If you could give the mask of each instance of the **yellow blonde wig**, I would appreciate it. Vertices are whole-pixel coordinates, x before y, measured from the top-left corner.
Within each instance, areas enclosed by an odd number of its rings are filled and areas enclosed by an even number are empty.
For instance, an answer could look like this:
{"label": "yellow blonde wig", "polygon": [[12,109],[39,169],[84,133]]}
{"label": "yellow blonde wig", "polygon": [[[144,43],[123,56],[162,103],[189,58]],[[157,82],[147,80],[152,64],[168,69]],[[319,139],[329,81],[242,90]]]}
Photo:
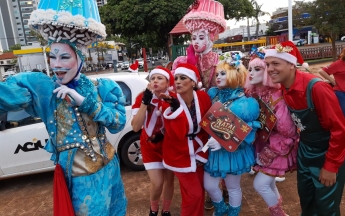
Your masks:
{"label": "yellow blonde wig", "polygon": [[227,77],[226,83],[227,87],[232,88],[242,87],[243,88],[245,84],[247,73],[247,71],[245,67],[241,64],[236,68],[225,61],[222,61],[218,63],[217,68],[216,67],[217,72],[221,72],[222,71],[226,72],[226,79]]}

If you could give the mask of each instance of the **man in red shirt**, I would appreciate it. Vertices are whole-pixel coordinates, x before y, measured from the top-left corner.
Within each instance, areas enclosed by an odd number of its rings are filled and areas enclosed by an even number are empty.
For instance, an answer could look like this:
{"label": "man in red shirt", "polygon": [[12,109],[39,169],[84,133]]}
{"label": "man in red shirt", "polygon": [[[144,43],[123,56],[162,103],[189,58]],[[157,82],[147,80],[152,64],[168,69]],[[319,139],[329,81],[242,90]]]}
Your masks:
{"label": "man in red shirt", "polygon": [[291,113],[293,119],[300,133],[300,139],[297,158],[298,162],[297,177],[297,184],[302,212],[302,216],[324,215],[331,216],[340,216],[340,205],[345,179],[345,167],[344,163],[345,155],[345,119],[343,115],[338,101],[330,85],[322,81],[315,76],[308,73],[300,72],[296,67],[297,61],[303,64],[303,59],[295,45],[290,40],[277,45],[271,49],[267,50],[265,58],[268,73],[274,83],[281,83],[285,101]]}

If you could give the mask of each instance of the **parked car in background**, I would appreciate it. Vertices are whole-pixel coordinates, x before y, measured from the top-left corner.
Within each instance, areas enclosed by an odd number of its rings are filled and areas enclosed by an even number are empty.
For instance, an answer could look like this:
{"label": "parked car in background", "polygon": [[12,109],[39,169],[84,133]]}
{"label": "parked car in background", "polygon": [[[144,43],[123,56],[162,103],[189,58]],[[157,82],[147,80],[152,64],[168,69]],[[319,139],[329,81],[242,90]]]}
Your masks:
{"label": "parked car in background", "polygon": [[[0,116],[0,140],[1,144],[0,157],[0,179],[42,172],[54,170],[54,163],[50,160],[51,154],[47,152],[43,149],[49,138],[45,127],[40,118],[33,117],[23,110],[12,112],[8,112]],[[141,131],[137,132],[133,131],[131,126],[132,116],[132,105],[135,101],[136,96],[147,86],[148,82],[145,78],[148,73],[137,73],[133,74],[129,73],[110,73],[108,74],[102,74],[87,76],[93,80],[100,78],[108,78],[117,82],[121,88],[126,98],[125,105],[127,121],[123,130],[116,134],[111,134],[107,129],[107,137],[110,143],[115,147],[122,162],[128,167],[134,170],[144,170],[140,148],[140,135]]]}
{"label": "parked car in background", "polygon": [[121,70],[125,70],[129,69],[129,63],[130,62],[127,61],[123,62],[121,66]]}
{"label": "parked car in background", "polygon": [[139,61],[138,62],[139,66],[139,68],[143,68],[144,66],[144,60],[141,58],[135,60]]}
{"label": "parked car in background", "polygon": [[121,67],[123,63],[122,61],[118,61],[116,65],[117,68],[121,68]]}
{"label": "parked car in background", "polygon": [[293,42],[296,46],[302,46],[306,44],[307,42],[307,40],[305,39],[294,39]]}

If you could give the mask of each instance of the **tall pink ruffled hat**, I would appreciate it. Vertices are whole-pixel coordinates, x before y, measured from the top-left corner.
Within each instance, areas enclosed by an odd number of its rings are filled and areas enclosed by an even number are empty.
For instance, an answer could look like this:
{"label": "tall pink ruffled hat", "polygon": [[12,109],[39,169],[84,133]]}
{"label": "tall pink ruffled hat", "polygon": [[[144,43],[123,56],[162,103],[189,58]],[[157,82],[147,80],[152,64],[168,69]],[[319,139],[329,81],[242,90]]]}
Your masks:
{"label": "tall pink ruffled hat", "polygon": [[212,0],[197,0],[190,6],[190,10],[183,19],[183,23],[190,33],[191,33],[197,30],[203,29],[208,32],[213,42],[215,36],[225,31],[226,27],[226,21],[224,17],[224,9],[222,4],[216,1]]}

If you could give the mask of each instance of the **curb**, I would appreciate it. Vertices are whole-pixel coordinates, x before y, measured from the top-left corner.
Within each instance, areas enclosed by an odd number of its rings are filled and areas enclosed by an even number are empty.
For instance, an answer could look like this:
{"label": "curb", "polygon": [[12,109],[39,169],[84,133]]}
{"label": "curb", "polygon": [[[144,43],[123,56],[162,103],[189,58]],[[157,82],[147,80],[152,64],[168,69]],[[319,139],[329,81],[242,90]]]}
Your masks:
{"label": "curb", "polygon": [[327,62],[333,62],[333,59],[319,59],[321,60],[311,61],[310,62],[308,61],[305,62],[308,63],[310,65],[322,63]]}

